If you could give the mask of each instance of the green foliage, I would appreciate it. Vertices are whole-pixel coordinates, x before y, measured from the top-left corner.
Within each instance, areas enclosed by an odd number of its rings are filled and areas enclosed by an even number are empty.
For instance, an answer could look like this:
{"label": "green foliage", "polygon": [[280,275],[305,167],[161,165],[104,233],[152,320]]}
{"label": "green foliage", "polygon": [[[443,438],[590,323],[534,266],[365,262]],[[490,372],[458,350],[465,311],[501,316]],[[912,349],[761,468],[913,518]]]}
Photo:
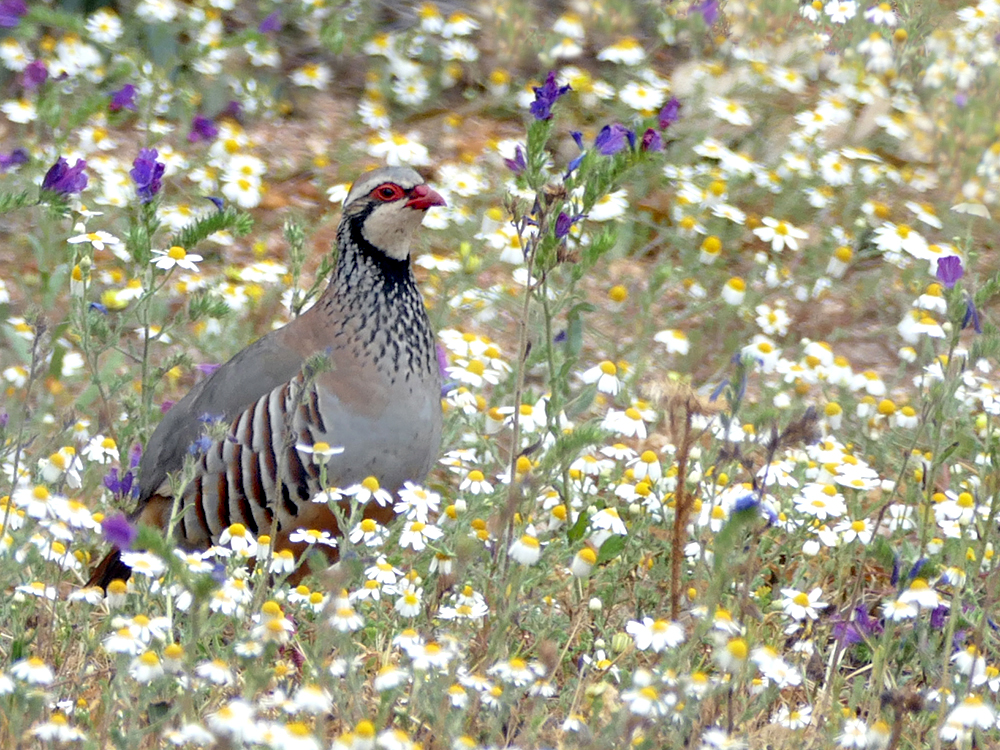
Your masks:
{"label": "green foliage", "polygon": [[[878,722],[899,730],[896,746],[932,743],[954,730],[960,745],[992,747],[997,729],[956,730],[955,711],[991,694],[962,663],[972,645],[990,666],[998,660],[994,631],[1000,425],[996,416],[999,274],[990,265],[993,236],[983,210],[999,191],[993,137],[997,76],[989,64],[1000,23],[986,3],[972,25],[947,9],[892,5],[895,27],[858,5],[853,19],[783,0],[763,14],[734,1],[710,29],[701,4],[580,8],[580,60],[565,64],[573,18],[555,30],[550,9],[517,0],[476,16],[362,4],[180,4],[170,21],[156,21],[147,2],[122,12],[122,37],[103,43],[74,3],[32,3],[4,43],[8,66],[16,42],[51,74],[33,89],[11,69],[6,136],[33,159],[1,177],[4,243],[0,509],[0,745],[35,746],[48,723],[82,731],[81,748],[162,746],[204,726],[218,745],[265,746],[236,732],[268,732],[271,745],[338,746],[715,747],[738,745],[841,747],[854,720],[870,745],[891,743]],[[327,221],[324,191],[378,159],[421,161],[416,144],[431,146],[427,174],[450,198],[412,253],[447,358],[443,459],[426,480],[427,525],[441,534],[403,545],[413,519],[362,527],[359,494],[319,496],[338,520],[340,561],[330,569],[320,541],[291,561],[312,571],[298,590],[270,536],[284,540],[294,528],[258,528],[252,541],[229,528],[231,556],[175,554],[170,533],[143,527],[136,543],[155,575],[134,574],[128,593],[88,602],[80,586],[106,549],[90,513],[134,508],[132,462],[168,405],[207,377],[194,363],[220,362],[315,299],[337,260],[318,245]],[[91,186],[79,198],[34,192],[53,156],[86,158]],[[128,172],[136,149],[155,146],[173,167],[156,199],[139,205]],[[545,78],[540,59],[574,86],[545,120],[531,120],[518,93]],[[960,252],[965,276],[938,295],[930,256]],[[597,150],[594,134],[615,121],[635,130],[635,142],[610,155]],[[160,490],[179,498],[203,459],[195,448]],[[672,93],[682,99],[681,121],[662,129],[655,109]],[[110,95],[127,83],[137,86],[137,109],[109,112]],[[499,163],[517,133],[527,166],[513,177]],[[208,195],[224,195],[231,206],[182,225]],[[188,140],[194,114],[214,119],[220,137]],[[49,683],[20,676],[33,657],[57,672]],[[212,422],[204,432],[232,452],[228,424]],[[538,542],[537,563],[514,562],[510,549]],[[309,379],[330,368],[322,351],[305,363]],[[663,152],[642,148],[647,127],[667,142]],[[905,609],[916,579],[927,582],[919,608]],[[739,300],[722,296],[732,276],[743,282]],[[99,230],[120,240],[65,242]],[[781,726],[809,706],[808,727]],[[206,259],[161,257],[173,245]],[[609,211],[608,194],[620,190],[625,212]],[[238,241],[206,252],[222,231]],[[185,511],[178,500],[168,511],[174,528]],[[258,27],[274,9],[282,29]]]}
{"label": "green foliage", "polygon": [[231,207],[227,207],[219,211],[215,211],[197,219],[176,233],[170,238],[169,245],[182,247],[189,251],[213,234],[220,231],[228,231],[238,238],[249,234],[253,226],[253,219],[249,214],[237,210]]}

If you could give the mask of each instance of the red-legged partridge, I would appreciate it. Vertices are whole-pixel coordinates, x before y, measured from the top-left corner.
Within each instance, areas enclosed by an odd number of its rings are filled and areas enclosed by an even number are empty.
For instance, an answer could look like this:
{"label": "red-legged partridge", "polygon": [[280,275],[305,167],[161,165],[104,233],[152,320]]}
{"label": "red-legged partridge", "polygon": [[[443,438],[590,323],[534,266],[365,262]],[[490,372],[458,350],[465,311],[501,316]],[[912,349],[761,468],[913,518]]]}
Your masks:
{"label": "red-legged partridge", "polygon": [[[282,328],[271,332],[240,352],[194,388],[168,411],[149,441],[139,467],[140,500],[130,520],[166,528],[173,504],[167,475],[180,471],[193,443],[201,449],[194,479],[185,488],[174,533],[175,543],[187,549],[207,548],[234,522],[257,534],[268,534],[277,515],[277,546],[290,547],[288,536],[298,528],[339,531],[336,519],[326,504],[311,502],[320,491],[320,467],[295,447],[323,442],[344,450],[327,460],[327,486],[346,488],[372,476],[392,492],[409,480],[422,481],[438,455],[441,435],[440,376],[434,335],[410,265],[410,244],[426,210],[445,201],[410,168],[390,167],[367,172],[354,183],[346,200],[337,234],[338,258],[329,285],[313,307]],[[97,568],[89,584],[103,586],[130,573],[114,549]],[[211,442],[205,436],[205,421],[220,418],[231,425],[225,438]],[[385,523],[392,517],[392,509],[371,502],[364,514]],[[303,368],[317,354],[327,355],[329,365],[311,377]]]}

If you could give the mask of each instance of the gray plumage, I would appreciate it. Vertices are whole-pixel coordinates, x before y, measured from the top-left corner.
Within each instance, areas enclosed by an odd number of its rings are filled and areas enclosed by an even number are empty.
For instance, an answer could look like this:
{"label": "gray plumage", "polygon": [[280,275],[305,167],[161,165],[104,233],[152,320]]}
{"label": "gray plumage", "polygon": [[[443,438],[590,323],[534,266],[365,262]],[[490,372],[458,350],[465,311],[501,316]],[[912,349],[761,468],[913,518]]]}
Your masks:
{"label": "gray plumage", "polygon": [[[279,529],[285,536],[300,525],[310,529],[337,524],[309,499],[321,490],[319,470],[294,444],[323,442],[345,449],[327,461],[327,485],[343,488],[374,475],[385,489],[396,490],[407,480],[422,481],[437,457],[441,438],[440,380],[434,336],[410,266],[409,245],[426,209],[444,202],[412,169],[397,167],[374,170],[359,177],[348,195],[337,235],[338,259],[329,284],[314,306],[296,319],[245,348],[194,388],[168,411],[149,440],[139,466],[139,503],[131,519],[165,526],[169,515],[169,475],[180,471],[196,440],[200,447],[195,480],[188,484],[182,500],[183,513],[176,528],[176,542],[188,548],[207,546],[231,523],[239,522],[258,533],[267,533],[276,512]],[[230,425],[226,438],[205,444],[206,420],[221,420]],[[105,560],[91,582],[106,586],[110,573],[121,574],[120,566]],[[303,367],[318,353],[328,360],[318,373],[303,373]]]}

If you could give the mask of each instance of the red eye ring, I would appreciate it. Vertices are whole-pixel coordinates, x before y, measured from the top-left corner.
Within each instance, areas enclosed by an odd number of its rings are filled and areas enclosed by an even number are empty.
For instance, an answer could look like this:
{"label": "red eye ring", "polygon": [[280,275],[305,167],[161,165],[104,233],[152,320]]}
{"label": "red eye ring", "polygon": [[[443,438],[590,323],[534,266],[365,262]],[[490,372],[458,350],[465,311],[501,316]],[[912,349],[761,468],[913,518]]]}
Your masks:
{"label": "red eye ring", "polygon": [[405,192],[400,186],[393,183],[384,183],[374,189],[371,194],[378,200],[385,202],[389,202],[397,200],[405,196]]}

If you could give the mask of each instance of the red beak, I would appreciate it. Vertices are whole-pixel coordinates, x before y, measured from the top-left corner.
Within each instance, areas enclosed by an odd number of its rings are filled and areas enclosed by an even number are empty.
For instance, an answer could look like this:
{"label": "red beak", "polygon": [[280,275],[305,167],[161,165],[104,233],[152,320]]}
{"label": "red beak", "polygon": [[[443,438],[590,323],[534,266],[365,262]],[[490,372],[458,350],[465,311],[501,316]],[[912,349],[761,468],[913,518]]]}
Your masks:
{"label": "red beak", "polygon": [[405,206],[418,210],[426,210],[433,206],[445,206],[446,202],[440,195],[426,184],[419,184],[410,191],[410,197]]}

